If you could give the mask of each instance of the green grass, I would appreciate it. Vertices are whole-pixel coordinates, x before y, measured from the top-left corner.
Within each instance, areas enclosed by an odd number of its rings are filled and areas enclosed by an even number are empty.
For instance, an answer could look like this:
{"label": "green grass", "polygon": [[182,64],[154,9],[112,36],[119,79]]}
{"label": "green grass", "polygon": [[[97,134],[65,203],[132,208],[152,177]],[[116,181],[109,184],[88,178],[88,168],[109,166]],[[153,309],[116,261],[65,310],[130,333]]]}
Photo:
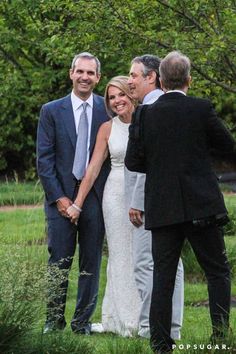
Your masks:
{"label": "green grass", "polygon": [[[76,252],[70,275],[70,279],[66,311],[67,326],[65,331],[48,336],[43,336],[42,331],[44,323],[45,301],[45,295],[43,289],[44,280],[43,275],[46,270],[47,258],[47,245],[45,241],[45,221],[43,207],[23,210],[0,211],[0,324],[8,330],[7,324],[13,327],[16,337],[12,339],[7,350],[2,351],[1,341],[4,331],[0,337],[0,354],[52,354],[56,353],[79,354],[151,354],[148,340],[136,338],[124,338],[111,334],[95,334],[89,337],[77,336],[72,333],[69,325],[74,311],[77,288],[78,266],[78,256]],[[185,303],[184,322],[182,330],[182,339],[176,343],[180,346],[176,349],[175,354],[211,353],[215,351],[203,350],[193,350],[193,344],[208,344],[211,328],[208,308],[198,305],[202,302],[207,300],[207,289],[206,284],[202,282],[192,283],[192,279],[185,281]],[[28,327],[24,321],[21,326],[26,326],[26,331],[21,332],[22,327],[12,324],[14,317],[11,306],[22,303],[23,295],[31,296],[29,304],[32,305],[34,317]],[[107,256],[103,256],[98,303],[92,321],[97,322],[101,321],[101,307],[106,281],[106,272]],[[236,242],[236,236],[226,237],[227,249],[234,249]],[[236,330],[236,308],[232,308],[231,317],[231,327]],[[227,202],[232,210],[236,207],[236,198],[227,196]],[[230,354],[231,350],[224,351],[216,350],[215,354]],[[236,283],[234,278],[232,292],[236,297]],[[3,310],[10,315],[3,320]],[[22,307],[20,306],[16,309],[21,316]],[[28,311],[22,317],[19,321],[24,320]],[[234,339],[234,346],[236,349],[236,339]],[[16,196],[17,204],[20,199]],[[185,349],[188,344],[191,348]]]}
{"label": "green grass", "polygon": [[13,210],[4,212],[0,211],[0,238],[2,243],[9,244],[18,244],[25,245],[33,243],[40,243],[45,242],[45,234],[44,213],[42,208],[32,209],[31,208],[25,210],[21,209],[17,210]]}
{"label": "green grass", "polygon": [[43,193],[42,187],[39,181],[33,182],[18,182],[17,180],[9,182],[8,181],[0,182],[0,206],[7,205],[12,205],[31,204],[35,205],[43,203],[44,194]]}

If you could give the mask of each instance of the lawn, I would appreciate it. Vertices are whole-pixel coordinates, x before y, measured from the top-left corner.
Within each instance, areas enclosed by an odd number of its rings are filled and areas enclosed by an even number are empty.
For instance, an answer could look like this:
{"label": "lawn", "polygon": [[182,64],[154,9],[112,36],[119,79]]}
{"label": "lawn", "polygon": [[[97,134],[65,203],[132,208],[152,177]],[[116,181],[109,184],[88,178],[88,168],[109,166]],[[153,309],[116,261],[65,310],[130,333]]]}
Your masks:
{"label": "lawn", "polygon": [[43,191],[41,185],[39,181],[33,182],[20,182],[16,179],[15,181],[10,181],[6,180],[4,183],[0,181],[0,206],[7,205],[15,205],[30,204],[35,205],[42,204],[44,196]]}
{"label": "lawn", "polygon": [[[110,334],[95,334],[89,337],[77,336],[71,333],[69,324],[74,310],[77,287],[77,274],[78,258],[76,254],[70,275],[70,280],[66,312],[67,326],[63,333],[46,336],[41,335],[44,322],[45,298],[45,274],[47,259],[47,250],[45,230],[45,219],[42,207],[36,208],[32,207],[26,209],[0,210],[0,293],[0,354],[51,354],[55,353],[82,354],[90,353],[97,354],[152,354],[147,340],[136,338],[123,338]],[[182,332],[182,339],[177,343],[179,347],[174,352],[178,354],[190,353],[213,353],[214,351],[206,348],[211,331],[209,315],[207,306],[198,306],[207,299],[207,291],[205,282],[196,282],[196,278],[186,273],[185,292],[185,305],[184,322]],[[104,253],[101,272],[99,297],[97,308],[91,320],[98,323],[101,319],[101,306],[106,280],[106,269],[107,257]],[[226,242],[230,255],[233,267],[235,267],[235,256],[236,238],[231,231],[231,236],[226,237]],[[236,208],[236,197],[227,195],[226,201],[230,208],[231,212]],[[236,330],[236,308],[232,308],[231,327]],[[215,350],[216,354],[225,353],[230,354],[232,349]],[[5,198],[0,194],[1,205],[6,205],[5,199],[10,200],[7,192]],[[21,204],[22,196],[18,199],[15,195],[13,204]],[[25,188],[25,200],[32,200],[32,193],[30,198],[26,195],[30,188]],[[227,343],[228,347],[233,346],[236,350],[236,341],[233,337],[233,343]],[[233,283],[233,295],[236,296],[235,277]],[[199,346],[197,350],[193,349],[195,345]],[[37,196],[36,204],[40,204]]]}

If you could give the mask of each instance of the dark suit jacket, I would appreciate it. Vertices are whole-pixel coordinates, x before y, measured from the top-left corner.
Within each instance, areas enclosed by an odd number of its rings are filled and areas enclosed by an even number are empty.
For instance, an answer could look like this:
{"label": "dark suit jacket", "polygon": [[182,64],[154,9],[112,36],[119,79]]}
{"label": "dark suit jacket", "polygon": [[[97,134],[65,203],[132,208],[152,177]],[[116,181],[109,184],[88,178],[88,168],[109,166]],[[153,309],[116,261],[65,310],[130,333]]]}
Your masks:
{"label": "dark suit jacket", "polygon": [[[48,103],[42,106],[38,127],[37,138],[37,165],[38,173],[46,195],[46,211],[49,216],[55,216],[58,214],[55,203],[58,198],[65,196],[72,199],[74,195],[76,182],[72,172],[76,143],[76,131],[70,93],[68,96]],[[94,103],[93,108],[90,147],[90,158],[95,144],[97,132],[101,124],[109,119],[105,110],[104,101],[102,97],[93,94]],[[106,179],[109,172],[109,164],[107,160],[103,166],[99,175],[94,185],[94,188],[100,201],[102,198],[103,190]]]}
{"label": "dark suit jacket", "polygon": [[207,100],[190,97],[176,92],[163,95],[154,104],[147,106],[141,120],[142,124],[142,152],[139,154],[140,144],[134,139],[132,125],[130,127],[130,135],[125,162],[128,169],[133,171],[146,172],[145,201],[145,214],[146,228],[151,229],[162,226],[186,222],[226,212],[223,197],[218,186],[217,178],[211,167],[210,153],[211,149],[219,150],[222,154],[230,155],[234,154],[235,142],[228,131],[217,117],[211,103]]}

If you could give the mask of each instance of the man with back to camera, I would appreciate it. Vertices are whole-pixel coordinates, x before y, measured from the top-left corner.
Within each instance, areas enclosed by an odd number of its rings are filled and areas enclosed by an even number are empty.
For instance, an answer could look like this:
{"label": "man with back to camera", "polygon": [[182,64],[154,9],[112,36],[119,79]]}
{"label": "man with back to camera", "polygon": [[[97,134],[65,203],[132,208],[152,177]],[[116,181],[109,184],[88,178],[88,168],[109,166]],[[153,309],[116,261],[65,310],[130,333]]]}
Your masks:
{"label": "man with back to camera", "polygon": [[[134,226],[133,233],[134,259],[134,270],[136,283],[141,299],[141,308],[139,320],[139,335],[142,337],[150,337],[149,321],[149,317],[153,279],[153,268],[152,247],[151,232],[144,229],[144,188],[146,176],[143,174],[129,171],[125,168],[125,179],[126,193],[130,209],[129,212],[130,219]],[[157,100],[164,92],[160,89],[159,72],[160,59],[156,56],[147,54],[142,56],[137,57],[132,60],[131,65],[128,83],[133,97],[143,104],[151,104]],[[173,297],[173,310],[171,332],[172,339],[180,339],[180,332],[183,320],[184,296],[184,274],[182,260],[180,259],[176,276],[175,289]]]}
{"label": "man with back to camera", "polygon": [[171,327],[172,298],[177,267],[181,251],[186,237],[190,243],[198,260],[205,273],[208,284],[209,303],[212,326],[211,342],[216,343],[223,340],[229,333],[230,294],[231,290],[230,269],[225,250],[222,226],[228,221],[227,212],[216,176],[211,167],[210,151],[213,149],[223,156],[233,159],[235,164],[235,141],[217,116],[209,100],[186,96],[191,79],[189,58],[175,51],[170,53],[160,62],[160,80],[162,89],[165,93],[152,106],[147,106],[141,117],[140,126],[141,145],[133,133],[133,125],[130,126],[130,135],[125,162],[128,168],[133,171],[146,172],[145,199],[145,227],[152,231],[152,236],[154,267],[154,276],[150,315],[151,341],[151,347],[156,354],[171,353],[176,344],[170,335]]}
{"label": "man with back to camera", "polygon": [[97,300],[99,277],[104,231],[104,227],[101,203],[104,185],[109,171],[109,164],[105,162],[94,186],[87,197],[77,226],[70,222],[66,210],[71,205],[77,207],[73,203],[95,144],[96,135],[101,124],[108,119],[103,98],[92,93],[94,88],[100,79],[100,63],[98,58],[89,53],[85,52],[77,55],[73,59],[69,75],[73,85],[72,93],[65,97],[48,103],[42,106],[38,127],[37,142],[37,161],[38,173],[44,189],[46,198],[45,207],[48,228],[49,274],[49,298],[47,306],[47,316],[44,333],[64,328],[66,324],[65,317],[65,309],[69,270],[72,264],[77,242],[79,246],[79,272],[77,301],[73,318],[71,322],[72,331],[81,334],[90,334],[91,330],[90,318],[95,308]]}

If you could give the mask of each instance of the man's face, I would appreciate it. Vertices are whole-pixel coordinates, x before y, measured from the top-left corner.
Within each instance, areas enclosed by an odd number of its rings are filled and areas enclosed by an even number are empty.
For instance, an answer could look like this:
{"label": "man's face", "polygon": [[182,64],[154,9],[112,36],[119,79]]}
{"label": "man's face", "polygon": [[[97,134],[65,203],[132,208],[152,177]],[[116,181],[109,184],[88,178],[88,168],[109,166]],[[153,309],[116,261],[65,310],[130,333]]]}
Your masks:
{"label": "man's face", "polygon": [[140,102],[142,102],[144,97],[149,91],[149,84],[148,77],[144,77],[143,73],[144,71],[144,67],[142,63],[133,63],[130,69],[128,82],[130,89],[132,95],[134,99],[136,99]]}
{"label": "man's face", "polygon": [[99,82],[100,78],[100,74],[97,74],[96,69],[96,62],[94,59],[82,58],[78,58],[75,64],[74,70],[70,69],[70,79],[72,80],[73,84],[73,90],[75,94],[76,95],[82,99],[85,100],[89,97],[97,83]]}

